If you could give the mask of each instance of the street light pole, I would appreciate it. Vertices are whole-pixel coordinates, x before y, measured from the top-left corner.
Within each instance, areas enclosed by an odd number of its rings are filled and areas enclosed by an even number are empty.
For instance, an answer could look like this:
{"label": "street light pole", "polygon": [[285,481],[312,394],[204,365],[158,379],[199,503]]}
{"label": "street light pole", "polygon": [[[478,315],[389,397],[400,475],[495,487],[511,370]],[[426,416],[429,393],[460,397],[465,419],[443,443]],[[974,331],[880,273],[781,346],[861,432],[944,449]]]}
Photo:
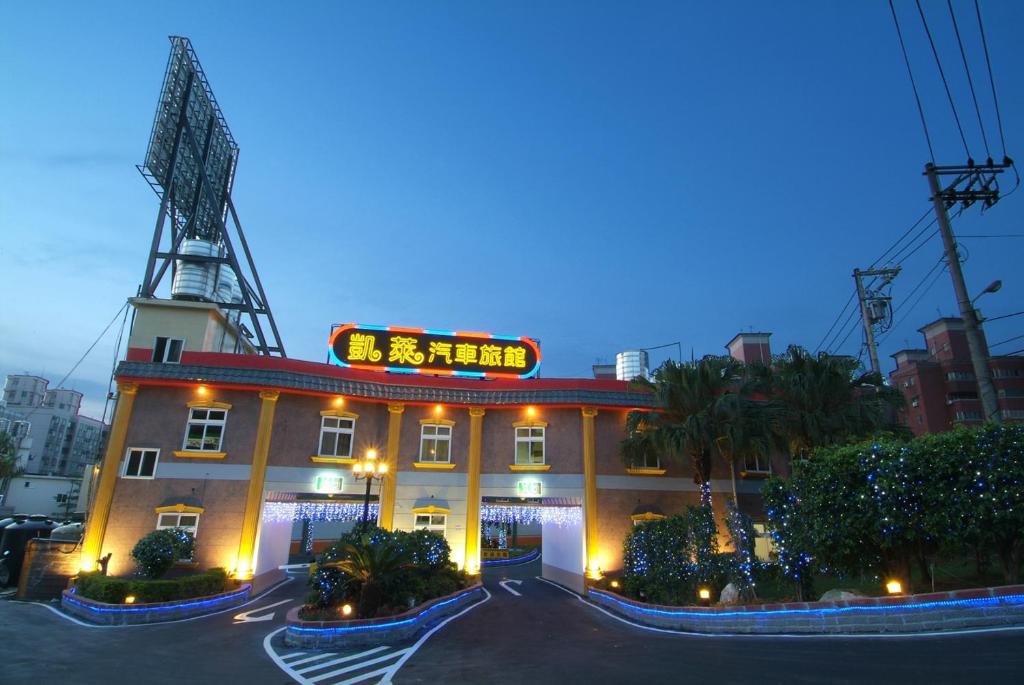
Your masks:
{"label": "street light pole", "polygon": [[360,529],[364,532],[368,526],[369,514],[369,506],[372,484],[374,480],[383,480],[387,471],[387,463],[378,463],[376,459],[377,455],[376,450],[367,450],[365,461],[358,462],[352,467],[355,480],[366,479],[366,485]]}

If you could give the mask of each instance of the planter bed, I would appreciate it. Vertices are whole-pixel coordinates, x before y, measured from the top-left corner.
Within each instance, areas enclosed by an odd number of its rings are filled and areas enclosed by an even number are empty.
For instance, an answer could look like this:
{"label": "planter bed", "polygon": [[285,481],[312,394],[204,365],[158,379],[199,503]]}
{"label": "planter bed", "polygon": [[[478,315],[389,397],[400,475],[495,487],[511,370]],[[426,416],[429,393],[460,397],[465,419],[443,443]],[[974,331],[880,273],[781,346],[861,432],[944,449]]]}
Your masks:
{"label": "planter bed", "polygon": [[686,632],[709,633],[784,634],[837,633],[912,633],[1024,624],[1024,585],[1017,585],[900,596],[833,601],[746,605],[731,607],[684,607],[649,604],[627,598],[610,591],[591,588],[588,593],[589,601],[636,622],[655,627]]}
{"label": "planter bed", "polygon": [[86,598],[75,592],[74,588],[63,591],[61,598],[61,606],[64,611],[83,620],[102,625],[137,625],[155,623],[205,615],[243,604],[249,599],[253,587],[249,584],[243,584],[241,588],[209,596],[155,603],[129,604],[110,604]]}
{"label": "planter bed", "polygon": [[284,640],[287,645],[307,649],[368,646],[406,641],[445,618],[480,600],[484,594],[482,583],[478,583],[449,595],[431,600],[398,615],[378,618],[325,621],[305,621],[298,618],[299,607],[288,612]]}

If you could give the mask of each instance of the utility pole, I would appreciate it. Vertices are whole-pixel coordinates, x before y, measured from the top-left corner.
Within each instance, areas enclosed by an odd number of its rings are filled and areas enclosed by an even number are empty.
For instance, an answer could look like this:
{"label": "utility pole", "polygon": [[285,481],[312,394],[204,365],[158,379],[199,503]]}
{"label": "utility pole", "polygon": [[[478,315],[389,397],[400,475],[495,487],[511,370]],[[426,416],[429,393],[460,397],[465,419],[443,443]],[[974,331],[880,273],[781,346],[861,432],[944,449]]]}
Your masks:
{"label": "utility pole", "polygon": [[862,281],[864,276],[875,276],[883,278],[882,287],[887,285],[900,273],[900,267],[888,269],[871,269],[863,271],[854,268],[853,275],[856,286],[872,371],[877,374],[881,375],[881,371],[874,334],[874,326],[888,317],[890,298],[878,296],[873,292],[867,292]]}
{"label": "utility pole", "polygon": [[[988,361],[988,350],[982,335],[981,325],[966,287],[959,254],[947,211],[948,207],[960,202],[966,207],[976,201],[982,201],[986,208],[991,206],[1000,198],[995,176],[1006,168],[1007,164],[996,165],[989,161],[987,165],[975,166],[970,160],[967,166],[938,167],[931,163],[925,165],[925,174],[928,178],[931,195],[944,245],[946,259],[964,327],[984,414],[986,420],[1000,422],[997,398]],[[951,175],[958,178],[946,189],[940,188],[939,175]],[[958,188],[964,182],[968,183],[964,189]]]}

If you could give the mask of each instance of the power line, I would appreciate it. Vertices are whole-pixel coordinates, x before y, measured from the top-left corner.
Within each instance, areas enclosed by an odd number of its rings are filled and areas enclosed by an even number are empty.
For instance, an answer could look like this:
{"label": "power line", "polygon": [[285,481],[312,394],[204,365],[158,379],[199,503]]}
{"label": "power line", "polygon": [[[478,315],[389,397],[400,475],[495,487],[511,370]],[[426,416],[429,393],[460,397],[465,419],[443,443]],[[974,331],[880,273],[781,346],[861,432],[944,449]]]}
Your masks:
{"label": "power line", "polygon": [[818,351],[829,337],[846,311],[856,298],[856,290],[850,297],[833,322],[829,329],[815,348],[814,352],[817,353]]}
{"label": "power line", "polygon": [[[858,326],[856,322],[854,321],[853,326],[849,326],[850,322],[854,320],[855,316],[859,311],[855,308],[851,313],[846,322],[836,335],[832,342],[827,348],[828,352],[841,349],[853,332]],[[845,336],[836,345],[835,342],[842,330],[847,330]]]}
{"label": "power line", "polygon": [[1024,238],[1024,234],[958,234],[957,238]]}
{"label": "power line", "polygon": [[993,344],[989,345],[990,349],[992,347],[999,346],[1012,341],[1024,338],[1024,334],[1021,334]]}
{"label": "power line", "polygon": [[1024,315],[1024,311],[1022,311],[1013,313],[999,316],[995,317],[988,317],[984,319],[987,322]]}
{"label": "power line", "polygon": [[[878,258],[870,265],[869,270],[873,269],[881,263],[891,251],[897,247],[926,217],[933,214],[933,210],[930,206],[896,241]],[[933,225],[937,219],[933,218],[929,225]]]}
{"label": "power line", "polygon": [[947,0],[947,3],[955,34],[962,58],[966,75],[977,116],[980,130],[986,153],[987,158],[991,160],[991,154],[976,93],[966,55],[951,0]]}
{"label": "power line", "polygon": [[904,40],[893,3],[893,0],[889,0],[889,4],[904,60],[907,68],[926,141],[929,151],[930,160],[934,163],[935,157],[932,144],[918,90],[912,71]]}
{"label": "power line", "polygon": [[[937,272],[932,280],[918,296],[916,300],[908,307],[906,313],[908,314],[913,311],[917,306],[934,286],[946,271],[946,267]],[[906,305],[908,297],[894,313],[894,316]],[[890,329],[890,333],[886,335],[883,339],[879,341],[880,343],[890,336],[894,329]],[[937,264],[942,264],[944,260],[940,260]],[[934,271],[935,267],[931,270]]]}
{"label": "power line", "polygon": [[1000,109],[996,92],[989,52],[978,0],[975,0],[975,6],[977,19],[983,47],[996,115],[1000,140],[1004,158],[1007,158],[1005,139],[1004,135]]}
{"label": "power line", "polygon": [[929,27],[926,20],[920,0],[916,0],[917,8],[936,62],[937,67],[947,95],[953,114],[967,157],[971,157],[965,135],[960,120],[938,53]]}

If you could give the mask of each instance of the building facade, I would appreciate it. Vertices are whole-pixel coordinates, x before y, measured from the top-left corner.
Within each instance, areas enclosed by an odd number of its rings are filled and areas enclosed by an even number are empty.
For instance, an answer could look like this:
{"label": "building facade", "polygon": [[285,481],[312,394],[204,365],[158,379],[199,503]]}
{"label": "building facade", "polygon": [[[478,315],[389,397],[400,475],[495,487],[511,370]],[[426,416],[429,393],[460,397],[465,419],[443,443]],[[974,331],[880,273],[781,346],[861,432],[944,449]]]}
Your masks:
{"label": "building facade", "polygon": [[[962,320],[958,318],[941,318],[920,329],[925,341],[924,349],[903,349],[892,355],[898,367],[889,375],[892,386],[900,389],[906,400],[906,406],[900,413],[901,420],[916,435],[946,431],[958,425],[976,426],[984,422],[984,414]],[[997,396],[1000,421],[1024,422],[1024,357],[1019,356],[990,356],[989,363]]]}
{"label": "building facade", "polygon": [[42,377],[27,375],[8,375],[3,393],[4,403],[1,429],[8,425],[8,432],[24,431],[21,465],[29,473],[80,477],[87,467],[99,460],[107,427],[100,421],[80,414],[82,392],[60,388],[50,390],[48,380]]}
{"label": "building facade", "polygon": [[[294,521],[310,512],[357,507],[363,500],[365,481],[357,480],[352,467],[373,452],[388,469],[371,494],[381,527],[434,530],[446,536],[458,565],[473,574],[480,568],[482,526],[525,513],[543,525],[544,575],[571,587],[582,587],[585,576],[620,568],[623,538],[637,521],[674,513],[699,502],[698,488],[686,462],[624,464],[619,454],[629,410],[652,407],[653,395],[621,381],[589,379],[478,379],[379,372],[304,361],[183,349],[177,361],[160,361],[145,337],[134,339],[117,372],[119,399],[83,548],[86,567],[109,553],[111,574],[131,571],[130,548],[154,528],[178,525],[194,530],[197,539],[195,563],[202,567],[223,566],[243,578],[269,579],[286,560]],[[771,467],[765,463],[740,473],[740,507],[756,514],[760,509],[759,488]],[[716,463],[712,485],[718,517],[731,489],[729,468]]]}

